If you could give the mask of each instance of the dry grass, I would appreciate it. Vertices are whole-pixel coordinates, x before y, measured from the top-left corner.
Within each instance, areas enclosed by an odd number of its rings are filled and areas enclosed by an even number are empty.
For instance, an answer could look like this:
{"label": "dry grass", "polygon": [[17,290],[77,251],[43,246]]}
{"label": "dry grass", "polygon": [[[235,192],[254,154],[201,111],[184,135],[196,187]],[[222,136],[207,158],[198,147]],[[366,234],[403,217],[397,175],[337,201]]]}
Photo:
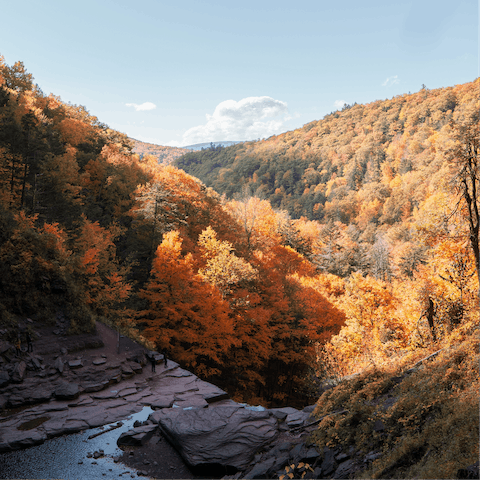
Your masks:
{"label": "dry grass", "polygon": [[[368,370],[324,393],[317,403],[316,413],[318,417],[338,409],[346,409],[349,413],[325,418],[312,437],[319,446],[354,446],[357,451],[364,453],[379,451],[383,454],[361,475],[366,478],[455,478],[457,470],[472,464],[479,458],[479,330],[472,325],[468,325],[448,337],[443,344],[427,350],[413,352],[399,360],[396,364]],[[438,355],[422,363],[411,372],[406,371],[419,360],[441,348]]]}

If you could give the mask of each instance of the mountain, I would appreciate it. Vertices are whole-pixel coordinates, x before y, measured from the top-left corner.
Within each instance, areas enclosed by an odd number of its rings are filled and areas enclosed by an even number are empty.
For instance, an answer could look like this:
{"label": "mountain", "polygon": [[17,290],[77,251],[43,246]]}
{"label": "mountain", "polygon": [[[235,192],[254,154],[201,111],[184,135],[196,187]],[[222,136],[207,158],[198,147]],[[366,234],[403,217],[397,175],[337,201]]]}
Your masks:
{"label": "mountain", "polygon": [[189,150],[181,148],[166,146],[162,146],[145,142],[140,141],[132,138],[128,138],[134,143],[133,152],[139,154],[142,159],[144,155],[151,155],[157,157],[159,164],[168,164],[172,163],[175,159],[189,152],[187,151]]}
{"label": "mountain", "polygon": [[191,145],[182,147],[181,148],[189,150],[198,151],[198,150],[207,149],[211,148],[213,146],[217,147],[221,146],[222,147],[226,147],[237,144],[242,143],[244,143],[240,141],[221,141],[217,142],[208,142]]}

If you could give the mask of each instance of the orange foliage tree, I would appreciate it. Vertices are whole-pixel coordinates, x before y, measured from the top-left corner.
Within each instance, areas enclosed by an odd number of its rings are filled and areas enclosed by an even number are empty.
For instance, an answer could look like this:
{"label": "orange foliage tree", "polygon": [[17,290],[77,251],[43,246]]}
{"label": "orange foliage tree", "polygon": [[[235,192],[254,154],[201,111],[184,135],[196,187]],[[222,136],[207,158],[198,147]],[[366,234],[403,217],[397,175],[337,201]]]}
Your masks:
{"label": "orange foliage tree", "polygon": [[146,300],[148,306],[137,314],[138,321],[145,327],[143,334],[160,349],[166,348],[176,361],[189,368],[193,368],[200,375],[207,377],[220,373],[220,367],[224,364],[229,348],[233,342],[233,323],[229,315],[228,304],[224,301],[216,288],[204,282],[200,276],[195,273],[192,254],[182,255],[182,243],[178,230],[166,233],[162,242],[157,249],[152,268],[151,277],[145,289],[141,291],[140,297]]}
{"label": "orange foliage tree", "polygon": [[130,293],[131,285],[124,279],[129,268],[120,266],[116,256],[116,248],[113,240],[118,233],[102,227],[96,222],[92,222],[84,217],[78,237],[75,242],[75,250],[76,270],[83,284],[85,301],[92,309],[101,315],[109,316],[114,308],[127,299]]}

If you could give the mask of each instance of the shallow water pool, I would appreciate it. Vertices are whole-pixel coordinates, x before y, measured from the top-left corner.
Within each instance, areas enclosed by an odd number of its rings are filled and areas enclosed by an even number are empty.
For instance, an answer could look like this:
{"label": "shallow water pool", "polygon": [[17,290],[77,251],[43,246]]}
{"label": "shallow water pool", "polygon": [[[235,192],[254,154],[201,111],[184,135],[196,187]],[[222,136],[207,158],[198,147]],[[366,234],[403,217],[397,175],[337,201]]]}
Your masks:
{"label": "shallow water pool", "polygon": [[[135,421],[145,421],[153,410],[149,407],[144,407],[141,411],[123,420],[123,426],[89,440],[88,437],[96,433],[106,430],[118,422],[72,434],[51,439],[40,445],[26,449],[0,454],[0,479],[20,478],[37,479],[58,478],[81,479],[96,479],[100,478],[119,479],[134,478],[138,476],[136,471],[119,463],[114,463],[112,456],[121,456],[122,452],[117,446],[117,440],[120,434],[132,428]],[[97,459],[87,457],[88,452],[92,453],[103,449],[105,456]]]}

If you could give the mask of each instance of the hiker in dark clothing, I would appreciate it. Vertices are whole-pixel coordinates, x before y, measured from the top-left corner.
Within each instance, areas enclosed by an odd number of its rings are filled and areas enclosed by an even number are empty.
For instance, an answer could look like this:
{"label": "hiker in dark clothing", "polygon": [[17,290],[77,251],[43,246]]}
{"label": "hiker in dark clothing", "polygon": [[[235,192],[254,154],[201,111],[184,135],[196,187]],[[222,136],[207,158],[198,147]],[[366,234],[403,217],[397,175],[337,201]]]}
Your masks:
{"label": "hiker in dark clothing", "polygon": [[162,352],[162,353],[164,357],[164,366],[167,367],[167,352],[165,348],[164,348]]}
{"label": "hiker in dark clothing", "polygon": [[156,362],[154,354],[151,354],[149,358],[150,358],[151,365],[152,369],[152,373],[153,372],[157,371],[155,370],[156,366]]}
{"label": "hiker in dark clothing", "polygon": [[33,351],[33,345],[31,336],[29,332],[26,333],[27,349],[27,353],[31,351],[32,353]]}
{"label": "hiker in dark clothing", "polygon": [[435,311],[435,307],[433,302],[431,298],[429,296],[428,301],[429,299],[429,305],[425,313],[427,318],[431,334],[432,334],[433,341],[436,342],[436,334],[434,320]]}

